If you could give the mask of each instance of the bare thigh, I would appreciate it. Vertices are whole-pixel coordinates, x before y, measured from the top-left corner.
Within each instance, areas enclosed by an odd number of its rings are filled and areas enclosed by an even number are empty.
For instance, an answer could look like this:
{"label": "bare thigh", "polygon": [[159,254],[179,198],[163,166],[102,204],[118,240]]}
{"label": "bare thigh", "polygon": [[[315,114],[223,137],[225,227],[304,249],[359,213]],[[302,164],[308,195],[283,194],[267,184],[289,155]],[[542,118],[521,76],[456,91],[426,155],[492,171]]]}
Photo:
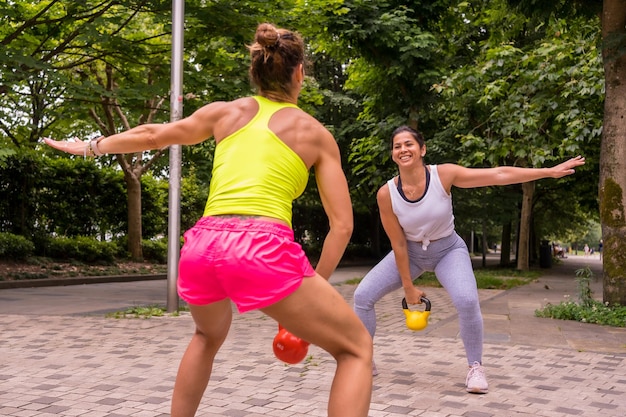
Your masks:
{"label": "bare thigh", "polygon": [[362,323],[351,307],[333,286],[317,274],[315,277],[304,279],[301,285],[295,292],[278,302],[261,310],[266,314],[276,320],[293,334],[325,350],[335,357],[346,353],[355,354],[371,355],[372,339]]}
{"label": "bare thigh", "polygon": [[222,344],[228,333],[232,320],[232,309],[230,299],[225,299],[220,301],[206,305],[189,305],[191,313],[195,323],[197,332],[203,334],[209,340],[217,344],[217,347]]}

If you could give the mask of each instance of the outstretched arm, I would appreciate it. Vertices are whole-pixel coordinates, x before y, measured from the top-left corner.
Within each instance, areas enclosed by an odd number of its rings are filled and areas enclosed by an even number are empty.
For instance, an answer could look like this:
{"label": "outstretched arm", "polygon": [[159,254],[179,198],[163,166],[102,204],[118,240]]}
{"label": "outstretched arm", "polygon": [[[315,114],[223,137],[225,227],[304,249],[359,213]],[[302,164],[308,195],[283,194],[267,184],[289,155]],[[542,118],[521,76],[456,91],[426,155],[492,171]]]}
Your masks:
{"label": "outstretched arm", "polygon": [[[106,137],[99,138],[96,145],[99,152],[103,154],[109,153],[118,154],[131,153],[154,149],[160,149],[175,144],[187,145],[199,143],[213,135],[214,126],[228,109],[228,102],[215,102],[200,108],[189,117],[174,122],[162,124],[143,124],[124,132]],[[89,141],[61,141],[45,138],[44,142],[54,148],[72,154],[93,156]]]}
{"label": "outstretched arm", "polygon": [[545,178],[560,178],[574,173],[576,167],[584,165],[586,159],[581,156],[577,156],[551,168],[527,168],[504,166],[492,168],[468,168],[452,164],[444,164],[438,167],[441,179],[444,186],[449,193],[452,185],[462,188],[470,188],[499,185],[507,185],[528,182]]}

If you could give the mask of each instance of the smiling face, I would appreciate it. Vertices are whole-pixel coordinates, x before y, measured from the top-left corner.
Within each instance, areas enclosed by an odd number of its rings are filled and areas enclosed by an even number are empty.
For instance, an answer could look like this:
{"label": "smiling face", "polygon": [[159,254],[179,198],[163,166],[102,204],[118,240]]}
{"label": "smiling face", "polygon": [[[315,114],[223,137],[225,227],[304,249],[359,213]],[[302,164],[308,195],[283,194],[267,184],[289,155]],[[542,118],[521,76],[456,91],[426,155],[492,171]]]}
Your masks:
{"label": "smiling face", "polygon": [[426,152],[426,148],[425,144],[421,145],[418,141],[413,132],[409,131],[401,131],[394,136],[392,142],[392,160],[399,166],[405,166],[417,163],[422,164],[422,159]]}

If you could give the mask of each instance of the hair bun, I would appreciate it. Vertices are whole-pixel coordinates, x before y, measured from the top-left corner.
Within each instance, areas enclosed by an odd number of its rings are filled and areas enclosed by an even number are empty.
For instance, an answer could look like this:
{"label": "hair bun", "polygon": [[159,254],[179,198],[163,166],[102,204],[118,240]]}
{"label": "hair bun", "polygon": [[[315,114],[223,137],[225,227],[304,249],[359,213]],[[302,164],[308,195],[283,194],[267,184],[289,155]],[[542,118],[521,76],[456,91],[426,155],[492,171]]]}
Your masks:
{"label": "hair bun", "polygon": [[276,46],[280,39],[280,35],[277,29],[272,25],[268,23],[263,23],[258,26],[255,36],[255,41],[263,47],[271,48]]}

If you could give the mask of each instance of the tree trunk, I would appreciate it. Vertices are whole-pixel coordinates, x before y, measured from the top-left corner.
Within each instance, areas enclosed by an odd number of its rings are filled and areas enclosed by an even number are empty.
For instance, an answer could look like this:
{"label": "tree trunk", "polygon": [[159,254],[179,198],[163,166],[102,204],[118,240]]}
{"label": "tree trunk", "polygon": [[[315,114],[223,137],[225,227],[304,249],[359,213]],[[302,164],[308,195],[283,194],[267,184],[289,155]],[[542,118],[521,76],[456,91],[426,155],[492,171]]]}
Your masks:
{"label": "tree trunk", "polygon": [[603,127],[600,155],[599,196],[603,243],[603,299],[610,304],[626,305],[626,139],[626,0],[604,0],[603,5],[602,22],[603,58],[606,88]]}
{"label": "tree trunk", "polygon": [[502,225],[501,243],[500,266],[508,267],[510,263],[511,241],[511,233],[512,229],[510,220]]}
{"label": "tree trunk", "polygon": [[535,183],[533,182],[522,183],[523,198],[522,196],[522,204],[520,216],[519,241],[518,246],[517,269],[523,271],[529,270],[529,250],[530,228],[530,223],[532,211],[532,204],[535,187]]}
{"label": "tree trunk", "polygon": [[133,172],[133,170],[125,171],[125,178],[127,186],[128,212],[128,248],[132,261],[143,261],[142,244],[142,214],[141,191],[141,186],[140,177]]}
{"label": "tree trunk", "polygon": [[483,219],[482,222],[482,241],[481,239],[482,245],[482,266],[484,269],[487,265],[486,259],[487,249],[488,251],[487,244],[487,233],[486,220]]}

